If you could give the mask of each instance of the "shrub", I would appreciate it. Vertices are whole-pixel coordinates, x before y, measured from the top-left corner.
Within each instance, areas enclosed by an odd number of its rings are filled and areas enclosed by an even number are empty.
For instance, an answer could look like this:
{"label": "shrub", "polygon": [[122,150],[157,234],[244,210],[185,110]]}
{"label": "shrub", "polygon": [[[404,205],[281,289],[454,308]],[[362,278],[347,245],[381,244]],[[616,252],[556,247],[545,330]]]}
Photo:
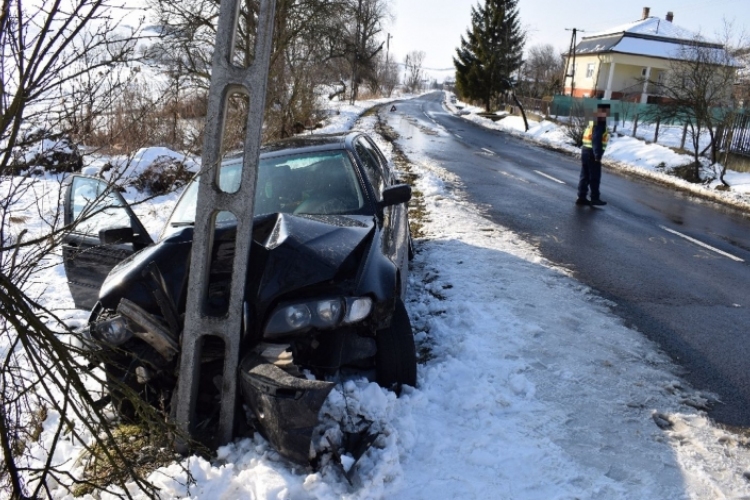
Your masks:
{"label": "shrub", "polygon": [[23,140],[23,146],[14,151],[14,157],[11,165],[13,174],[19,174],[25,171],[32,174],[42,171],[51,173],[74,172],[80,171],[83,165],[82,156],[76,144],[68,137],[62,134],[54,134],[47,130],[40,129],[26,135]]}
{"label": "shrub", "polygon": [[587,126],[588,121],[586,118],[581,105],[575,104],[572,109],[569,122],[564,125],[565,134],[572,142],[575,147],[581,147],[583,144],[583,135]]}
{"label": "shrub", "polygon": [[191,178],[193,174],[185,165],[182,161],[167,156],[159,157],[159,158],[150,165],[133,181],[133,185],[141,192],[146,192],[152,195],[158,195],[165,194],[185,185]]}

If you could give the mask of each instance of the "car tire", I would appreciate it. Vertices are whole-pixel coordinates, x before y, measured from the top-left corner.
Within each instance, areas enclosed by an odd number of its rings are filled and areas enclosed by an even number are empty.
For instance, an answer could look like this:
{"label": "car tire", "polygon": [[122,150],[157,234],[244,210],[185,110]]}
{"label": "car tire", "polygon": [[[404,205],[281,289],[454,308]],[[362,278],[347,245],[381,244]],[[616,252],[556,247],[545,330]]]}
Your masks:
{"label": "car tire", "polygon": [[390,326],[377,332],[376,337],[376,377],[378,384],[399,394],[403,385],[416,386],[417,362],[414,338],[409,318],[405,306],[401,300],[397,299]]}

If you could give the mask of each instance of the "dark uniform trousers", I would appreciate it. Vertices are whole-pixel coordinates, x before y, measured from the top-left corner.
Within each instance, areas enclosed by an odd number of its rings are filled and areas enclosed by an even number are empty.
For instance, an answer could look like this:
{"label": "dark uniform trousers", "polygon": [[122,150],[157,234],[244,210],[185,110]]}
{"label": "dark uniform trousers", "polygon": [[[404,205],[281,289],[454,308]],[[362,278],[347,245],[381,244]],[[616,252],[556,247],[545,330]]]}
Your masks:
{"label": "dark uniform trousers", "polygon": [[589,187],[591,191],[591,200],[598,200],[600,197],[601,161],[596,160],[594,154],[593,149],[586,147],[582,147],[582,167],[579,179],[578,190],[578,198],[586,198]]}

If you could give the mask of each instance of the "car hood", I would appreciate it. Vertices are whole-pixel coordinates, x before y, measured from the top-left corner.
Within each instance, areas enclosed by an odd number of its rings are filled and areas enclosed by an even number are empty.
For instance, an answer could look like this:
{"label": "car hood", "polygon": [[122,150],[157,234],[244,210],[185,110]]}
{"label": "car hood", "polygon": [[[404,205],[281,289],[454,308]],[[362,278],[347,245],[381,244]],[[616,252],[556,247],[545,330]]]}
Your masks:
{"label": "car hood", "polygon": [[[294,216],[278,213],[274,218],[253,228],[253,251],[259,251],[259,263],[263,260],[261,273],[257,282],[257,297],[261,302],[265,302],[282,293],[297,289],[302,289],[323,284],[341,284],[348,281],[352,284],[363,258],[366,245],[370,240],[374,227],[374,220],[368,217],[324,216]],[[248,283],[250,287],[257,281],[252,279]]]}
{"label": "car hood", "polygon": [[[355,285],[355,279],[362,265],[375,229],[374,217],[362,216],[301,216],[277,213],[255,218],[246,290],[246,297],[259,313],[279,298],[334,290],[338,293],[351,293]],[[182,230],[132,256],[119,264],[111,271],[100,290],[100,301],[104,307],[115,309],[122,297],[133,301],[149,311],[158,314],[159,309],[152,291],[154,285],[145,271],[151,263],[156,264],[163,277],[167,289],[176,304],[184,304],[192,243],[193,227],[186,227]],[[228,291],[231,280],[236,234],[236,225],[225,225],[217,228],[212,251],[212,262],[209,280],[210,300],[220,309],[222,302],[228,302]]]}

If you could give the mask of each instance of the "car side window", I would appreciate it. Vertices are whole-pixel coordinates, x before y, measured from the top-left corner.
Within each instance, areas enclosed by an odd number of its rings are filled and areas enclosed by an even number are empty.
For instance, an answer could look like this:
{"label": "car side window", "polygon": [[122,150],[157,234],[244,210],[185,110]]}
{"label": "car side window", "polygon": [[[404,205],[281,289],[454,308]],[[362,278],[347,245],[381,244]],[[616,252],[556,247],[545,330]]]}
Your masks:
{"label": "car side window", "polygon": [[387,181],[387,184],[391,184],[393,180],[393,174],[387,161],[379,148],[375,144],[371,138],[364,137],[364,143],[373,156],[377,159],[381,166],[384,176]]}
{"label": "car side window", "polygon": [[75,231],[83,234],[98,235],[101,229],[117,227],[131,227],[131,222],[129,213],[120,200],[113,191],[106,191],[107,186],[102,180],[80,177],[76,177],[73,181],[71,192],[71,201],[72,219],[76,222]]}
{"label": "car side window", "polygon": [[377,200],[380,201],[382,196],[381,193],[386,184],[383,170],[376,153],[371,151],[371,147],[364,138],[360,137],[354,143],[355,150],[360,158],[365,171],[365,173],[373,187]]}

